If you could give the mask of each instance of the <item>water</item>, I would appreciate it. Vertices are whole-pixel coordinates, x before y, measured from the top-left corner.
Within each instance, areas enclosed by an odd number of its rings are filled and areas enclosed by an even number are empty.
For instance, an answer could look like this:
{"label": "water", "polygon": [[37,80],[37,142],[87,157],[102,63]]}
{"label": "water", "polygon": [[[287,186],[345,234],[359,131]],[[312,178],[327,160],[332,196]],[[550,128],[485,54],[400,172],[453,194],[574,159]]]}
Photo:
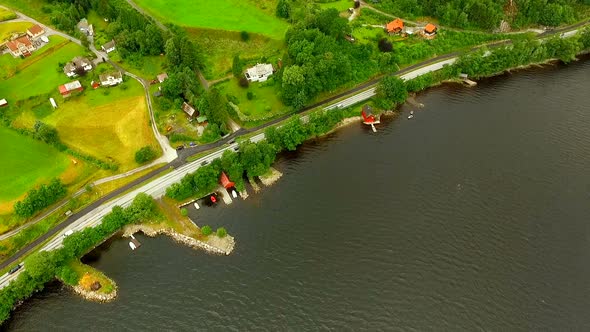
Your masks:
{"label": "water", "polygon": [[138,236],[144,246],[132,253],[124,240],[114,240],[93,254],[92,264],[119,283],[119,299],[106,305],[86,302],[56,283],[20,307],[6,327],[14,331],[71,330],[338,330],[468,330],[590,330],[590,120],[590,61],[570,65],[522,72],[480,82],[476,89],[451,85],[433,89],[417,98],[427,107],[415,111],[414,120],[405,119],[412,107],[404,106],[404,116],[384,122],[375,134],[362,125],[353,125],[325,139],[310,143],[295,153],[282,156],[277,167],[286,174],[276,185],[230,206],[190,212],[199,223],[226,227],[237,239],[236,251],[230,257],[213,256],[181,246],[166,237],[152,239]]}

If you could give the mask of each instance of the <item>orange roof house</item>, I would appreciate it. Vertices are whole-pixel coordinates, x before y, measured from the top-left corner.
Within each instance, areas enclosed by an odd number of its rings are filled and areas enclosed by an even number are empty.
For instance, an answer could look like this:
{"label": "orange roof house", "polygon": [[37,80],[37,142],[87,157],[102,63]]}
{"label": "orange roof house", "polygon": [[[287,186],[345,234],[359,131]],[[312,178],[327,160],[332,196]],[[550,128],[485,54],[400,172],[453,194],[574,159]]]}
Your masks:
{"label": "orange roof house", "polygon": [[437,28],[434,24],[428,23],[424,29],[425,34],[429,36],[431,36],[435,34],[437,30]]}
{"label": "orange roof house", "polygon": [[225,173],[226,172],[222,172],[220,177],[220,181],[223,187],[227,189],[228,189],[235,186],[235,183],[230,181],[228,177]]}
{"label": "orange roof house", "polygon": [[7,42],[6,45],[12,54],[12,55],[16,57],[21,56],[29,56],[35,49],[35,48],[28,36],[23,36],[21,37]]}
{"label": "orange roof house", "polygon": [[403,21],[399,18],[396,19],[390,22],[386,25],[386,29],[388,33],[397,33],[402,31],[404,27],[404,25]]}
{"label": "orange roof house", "polygon": [[37,25],[35,25],[27,29],[27,35],[31,38],[35,38],[44,34],[45,31],[44,30],[41,26]]}

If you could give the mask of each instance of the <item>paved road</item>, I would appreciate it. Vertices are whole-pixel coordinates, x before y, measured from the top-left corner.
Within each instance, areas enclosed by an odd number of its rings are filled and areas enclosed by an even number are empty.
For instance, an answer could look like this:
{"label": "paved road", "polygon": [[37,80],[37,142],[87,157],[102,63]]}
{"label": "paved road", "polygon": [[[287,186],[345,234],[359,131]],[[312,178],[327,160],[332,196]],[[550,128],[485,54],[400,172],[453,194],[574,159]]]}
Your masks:
{"label": "paved road", "polygon": [[[12,264],[18,260],[22,255],[42,243],[51,238],[51,239],[41,250],[52,250],[61,246],[63,233],[68,230],[78,230],[97,225],[101,220],[103,216],[110,212],[113,206],[127,206],[138,193],[142,192],[157,198],[164,195],[167,187],[177,182],[184,176],[198,169],[204,161],[210,161],[221,156],[225,150],[233,149],[238,145],[235,143],[231,144],[195,161],[186,162],[184,158],[198,153],[221,147],[233,138],[274,125],[293,115],[287,115],[262,126],[248,130],[242,129],[229,135],[218,142],[184,150],[179,154],[179,158],[102,198],[81,211],[73,215],[65,222],[57,226],[32,243],[28,245],[12,257],[0,265],[0,269]],[[299,113],[312,109],[322,107],[327,110],[341,107],[340,105],[351,105],[369,99],[374,93],[374,88],[381,78],[377,78],[356,88],[302,109]],[[438,70],[446,64],[454,62],[458,57],[458,52],[434,58],[399,71],[393,74],[405,80]],[[590,20],[566,28],[552,31],[544,34],[546,36],[559,33],[562,38],[566,38],[576,33],[575,29],[590,22]],[[174,168],[174,170],[154,180],[119,197],[116,197],[143,182],[159,175],[169,168]],[[4,287],[20,273],[20,271],[11,275],[6,274],[0,277],[0,288]],[[264,134],[260,133],[249,139],[256,142],[264,139]],[[497,47],[509,44],[510,40],[489,45],[486,47]],[[471,50],[478,50],[477,46]]]}

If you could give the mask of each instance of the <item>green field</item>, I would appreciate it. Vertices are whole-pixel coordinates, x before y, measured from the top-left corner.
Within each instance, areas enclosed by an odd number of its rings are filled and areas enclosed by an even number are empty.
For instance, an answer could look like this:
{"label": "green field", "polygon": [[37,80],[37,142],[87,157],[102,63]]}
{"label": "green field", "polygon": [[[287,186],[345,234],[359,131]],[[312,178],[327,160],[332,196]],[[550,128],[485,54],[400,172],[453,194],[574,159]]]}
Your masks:
{"label": "green field", "polygon": [[0,23],[0,42],[1,42],[8,39],[14,33],[21,33],[26,32],[26,30],[34,24],[27,22],[6,22],[4,23]]}
{"label": "green field", "polygon": [[335,0],[337,1],[327,2],[315,2],[323,9],[334,8],[338,10],[339,11],[345,11],[349,8],[354,7],[354,2],[351,0]]}
{"label": "green field", "polygon": [[0,142],[2,142],[2,147],[0,150],[0,160],[2,160],[2,172],[0,172],[0,201],[11,201],[20,197],[32,187],[39,183],[46,182],[52,178],[60,176],[68,167],[70,164],[68,157],[58,151],[54,148],[46,144],[20,134],[7,128],[0,126]]}
{"label": "green field", "polygon": [[[262,34],[277,39],[283,39],[286,31],[288,27],[288,23],[279,19],[255,5],[252,2],[243,0],[221,0],[209,1],[179,0],[175,1],[173,6],[168,0],[136,0],[135,2],[140,6],[144,8],[152,15],[163,22],[169,22],[186,27],[198,27],[236,31],[245,31]],[[277,2],[271,1],[268,8],[272,8],[271,5]]]}
{"label": "green field", "polygon": [[[45,52],[43,48],[36,52],[44,52],[44,53],[36,58],[34,62],[15,75],[6,80],[0,81],[0,89],[3,93],[2,98],[6,98],[9,102],[17,100],[22,100],[29,97],[57,91],[59,85],[72,80],[66,76],[58,65],[60,63],[66,63],[76,56],[86,54],[86,51],[80,46],[74,43],[70,42],[69,43],[54,51]],[[11,55],[2,55],[5,57]]]}
{"label": "green field", "polygon": [[37,52],[32,53],[31,56],[24,58],[26,59],[15,58],[9,54],[1,55],[0,58],[0,79],[3,80],[13,76],[27,67],[33,64],[37,61],[51,53],[56,52],[61,48],[69,43],[66,39],[59,36],[50,36],[50,42]]}
{"label": "green field", "polygon": [[2,8],[0,8],[0,22],[13,19],[17,17],[15,13],[9,10]]}

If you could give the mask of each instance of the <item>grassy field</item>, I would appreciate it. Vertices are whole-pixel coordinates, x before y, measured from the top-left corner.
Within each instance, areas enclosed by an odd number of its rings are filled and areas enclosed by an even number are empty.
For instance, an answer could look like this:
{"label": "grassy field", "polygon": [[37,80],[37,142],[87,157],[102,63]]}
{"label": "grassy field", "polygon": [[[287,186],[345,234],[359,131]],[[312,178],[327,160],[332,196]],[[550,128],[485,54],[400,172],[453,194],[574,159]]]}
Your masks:
{"label": "grassy field", "polygon": [[[288,27],[287,23],[277,18],[273,15],[249,1],[237,0],[198,1],[188,0],[177,0],[172,6],[168,0],[136,0],[135,2],[140,6],[144,8],[152,15],[163,22],[169,22],[186,27],[199,27],[235,31],[245,31],[262,34],[277,39],[282,39]],[[265,8],[272,9],[274,1],[270,1]]]}
{"label": "grassy field", "polygon": [[338,0],[330,2],[325,2],[319,3],[321,2],[315,2],[323,9],[334,8],[341,12],[345,11],[349,8],[354,7],[354,4],[352,0]]}
{"label": "grassy field", "polygon": [[[26,99],[30,97],[57,91],[59,85],[71,81],[63,72],[58,63],[64,63],[70,61],[74,56],[86,54],[86,51],[80,46],[74,43],[70,42],[58,49],[50,50],[30,60],[21,60],[24,61],[35,61],[15,75],[5,80],[0,81],[0,91],[3,91],[3,98],[5,98],[10,102],[12,101]],[[43,52],[42,48],[36,52]],[[2,55],[5,57],[11,55]]]}
{"label": "grassy field", "polygon": [[69,167],[71,163],[68,157],[49,145],[43,143],[22,135],[14,131],[4,127],[0,127],[0,142],[2,142],[2,147],[0,150],[0,160],[2,160],[2,172],[0,172],[0,202],[11,201],[20,197],[33,186],[42,182],[48,182],[51,178],[60,176]]}
{"label": "grassy field", "polygon": [[[272,84],[272,80],[262,83],[250,83],[249,88],[245,89],[240,87],[236,78],[216,85],[224,93],[236,97],[239,102],[238,106],[239,110],[242,115],[239,120],[242,122],[258,121],[272,118],[284,114],[290,110],[281,101],[278,96],[277,91]],[[248,100],[247,95],[248,92],[252,92],[254,96],[252,100]]]}
{"label": "grassy field", "polygon": [[159,148],[149,125],[149,116],[141,85],[132,79],[125,83],[129,87],[125,90],[120,87],[98,89],[85,91],[84,96],[75,97],[60,103],[58,110],[43,119],[44,121],[56,127],[62,140],[65,144],[85,153],[103,160],[112,160],[120,164],[119,171],[125,171],[137,167],[134,157],[135,152],[140,148],[147,145],[152,145],[158,152]]}
{"label": "grassy field", "polygon": [[250,59],[256,62],[261,62],[266,59],[270,60],[272,59],[276,60],[282,53],[285,47],[284,42],[280,40],[275,40],[265,36],[257,34],[251,34],[250,39],[246,42],[241,40],[240,33],[236,32],[208,29],[187,28],[188,35],[205,50],[205,69],[202,74],[209,80],[219,79],[226,76],[231,73],[232,62],[235,54],[239,54],[242,60],[246,60]]}
{"label": "grassy field", "polygon": [[[4,23],[0,23],[0,41],[3,41],[8,39],[14,33],[21,33],[26,32],[26,30],[34,24],[27,22],[6,22]],[[0,17],[2,15],[1,11],[0,13]]]}
{"label": "grassy field", "polygon": [[69,43],[69,41],[59,36],[50,36],[50,42],[37,52],[32,53],[31,56],[24,58],[26,59],[15,58],[9,54],[1,55],[0,58],[0,79],[4,80],[9,78],[40,60],[44,57],[52,53],[57,52],[63,47]]}
{"label": "grassy field", "polygon": [[0,8],[0,22],[13,19],[17,17],[15,13],[9,10],[2,8]]}
{"label": "grassy field", "polygon": [[96,281],[98,281],[102,287],[96,292],[103,294],[110,294],[115,288],[114,282],[110,279],[100,271],[88,265],[81,263],[78,259],[70,261],[69,265],[73,270],[77,272],[79,279],[78,285],[83,288],[87,291],[91,291],[90,285]]}

